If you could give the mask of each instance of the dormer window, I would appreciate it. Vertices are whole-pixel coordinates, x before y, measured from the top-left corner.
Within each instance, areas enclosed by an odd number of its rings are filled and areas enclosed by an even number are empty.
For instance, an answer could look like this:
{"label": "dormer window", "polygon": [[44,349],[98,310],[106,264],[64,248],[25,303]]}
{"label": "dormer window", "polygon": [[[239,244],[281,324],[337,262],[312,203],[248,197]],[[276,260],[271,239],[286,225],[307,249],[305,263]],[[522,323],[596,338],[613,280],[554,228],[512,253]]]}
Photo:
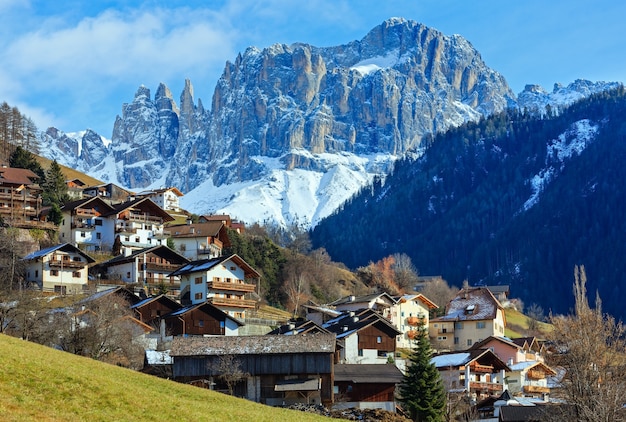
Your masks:
{"label": "dormer window", "polygon": [[474,314],[476,306],[472,304],[473,305],[468,305],[465,309],[465,313],[466,315],[470,315]]}

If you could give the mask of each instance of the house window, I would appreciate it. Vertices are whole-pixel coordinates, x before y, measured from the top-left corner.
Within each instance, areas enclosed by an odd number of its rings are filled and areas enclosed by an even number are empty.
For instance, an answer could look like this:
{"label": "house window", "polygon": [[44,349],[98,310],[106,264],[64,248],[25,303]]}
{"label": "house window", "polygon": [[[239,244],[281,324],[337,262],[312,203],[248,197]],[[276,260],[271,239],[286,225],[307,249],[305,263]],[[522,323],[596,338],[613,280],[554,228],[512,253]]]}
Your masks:
{"label": "house window", "polygon": [[363,355],[363,349],[358,349],[358,356],[362,357]]}
{"label": "house window", "polygon": [[196,293],[194,297],[195,297],[196,300],[201,300],[203,298],[203,294],[201,292],[197,292],[199,293]]}
{"label": "house window", "polygon": [[202,284],[202,277],[197,277],[194,279],[194,283],[197,284]]}
{"label": "house window", "polygon": [[382,338],[381,336],[377,336],[377,339],[376,340],[378,344],[381,344],[382,342]]}
{"label": "house window", "polygon": [[54,288],[54,292],[60,294],[66,294],[66,286],[55,285]]}
{"label": "house window", "polygon": [[454,328],[457,329],[463,329],[463,323],[461,322],[455,322],[454,324]]}
{"label": "house window", "polygon": [[485,327],[485,322],[483,321],[480,321],[476,322],[476,328],[479,329],[484,329]]}
{"label": "house window", "polygon": [[38,275],[39,277],[38,270],[35,270],[35,276],[37,279]]}
{"label": "house window", "polygon": [[79,257],[74,257],[73,256],[72,261],[79,262],[81,261],[81,258]]}
{"label": "house window", "polygon": [[53,276],[57,276],[59,275],[59,271],[57,270],[50,270],[50,275]]}
{"label": "house window", "polygon": [[236,267],[235,266],[231,266],[230,269],[231,271],[235,271],[236,269]]}
{"label": "house window", "polygon": [[72,277],[75,278],[80,278],[81,273],[78,271],[76,271],[72,273]]}
{"label": "house window", "polygon": [[447,340],[447,336],[439,336],[438,339],[439,341],[443,341]]}
{"label": "house window", "polygon": [[125,240],[127,243],[130,239],[128,236],[125,236]]}
{"label": "house window", "polygon": [[135,237],[135,241],[136,243],[140,243],[140,237]]}
{"label": "house window", "polygon": [[225,279],[227,283],[231,283],[232,279],[231,281],[231,278],[227,278]]}
{"label": "house window", "polygon": [[457,345],[459,344],[459,337],[454,337],[454,344]]}
{"label": "house window", "polygon": [[102,220],[98,219],[95,219],[94,222],[95,225],[98,226],[102,226],[103,223]]}
{"label": "house window", "polygon": [[126,277],[129,278],[130,278],[131,274],[130,272],[127,272]]}
{"label": "house window", "polygon": [[80,237],[83,238],[87,237],[86,236],[85,232],[81,231],[80,233]]}
{"label": "house window", "polygon": [[96,235],[96,239],[101,240],[102,236],[101,237],[101,233],[97,232]]}
{"label": "house window", "polygon": [[195,326],[198,327],[204,327],[204,322],[201,318],[200,320],[196,320],[195,322]]}
{"label": "house window", "polygon": [[467,346],[472,346],[473,344],[473,343],[472,339],[467,339]]}

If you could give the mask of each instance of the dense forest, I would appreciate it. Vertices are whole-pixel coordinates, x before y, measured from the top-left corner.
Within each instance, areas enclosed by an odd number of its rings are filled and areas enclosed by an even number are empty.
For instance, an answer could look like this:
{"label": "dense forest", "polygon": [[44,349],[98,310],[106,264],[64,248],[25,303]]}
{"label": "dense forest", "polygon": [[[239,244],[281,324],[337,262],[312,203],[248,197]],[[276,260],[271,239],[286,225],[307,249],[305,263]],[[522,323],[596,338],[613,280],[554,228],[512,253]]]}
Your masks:
{"label": "dense forest", "polygon": [[[406,253],[422,275],[441,275],[451,284],[460,285],[465,279],[471,284],[511,284],[511,296],[522,298],[527,305],[535,303],[555,313],[565,313],[572,307],[571,281],[575,264],[584,264],[587,270],[590,291],[598,290],[607,311],[620,318],[626,315],[621,305],[623,276],[626,272],[626,222],[622,214],[626,199],[626,119],[626,91],[622,88],[593,96],[557,112],[548,108],[541,114],[512,110],[449,131],[426,140],[426,152],[418,158],[407,158],[397,163],[392,174],[364,189],[316,227],[310,234],[314,247],[324,247],[334,259],[354,268],[396,253]],[[572,149],[581,143],[571,133],[577,122],[586,122],[588,127],[597,127],[597,133],[584,147],[567,157],[556,145]],[[533,178],[544,181],[541,192],[533,203]]]}
{"label": "dense forest", "polygon": [[33,153],[38,153],[39,146],[38,141],[38,130],[33,120],[21,113],[17,107],[11,107],[8,103],[4,102],[0,106],[0,162],[7,162],[16,147],[20,147]]}

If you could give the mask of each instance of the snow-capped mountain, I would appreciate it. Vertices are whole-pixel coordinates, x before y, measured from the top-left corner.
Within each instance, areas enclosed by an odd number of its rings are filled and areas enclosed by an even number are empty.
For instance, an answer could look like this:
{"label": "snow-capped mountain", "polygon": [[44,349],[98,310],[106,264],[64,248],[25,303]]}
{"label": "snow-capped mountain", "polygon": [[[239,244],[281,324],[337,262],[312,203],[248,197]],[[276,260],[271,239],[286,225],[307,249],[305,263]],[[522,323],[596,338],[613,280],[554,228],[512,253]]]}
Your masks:
{"label": "snow-capped mountain", "polygon": [[169,89],[161,83],[153,98],[148,87],[139,87],[131,104],[123,104],[121,116],[116,117],[111,143],[108,147],[91,131],[73,138],[55,129],[48,130],[41,140],[46,156],[100,179],[136,190],[175,185],[186,194],[181,201],[184,208],[196,213],[228,213],[247,222],[268,220],[284,224],[296,222],[305,226],[314,225],[374,178],[388,173],[396,159],[408,152],[419,153],[423,137],[510,107],[545,110],[545,104],[560,103],[603,89],[603,85],[579,81],[550,95],[538,87],[528,87],[517,99],[501,75],[489,68],[469,42],[458,35],[448,36],[415,22],[393,17],[373,29],[361,40],[337,47],[321,48],[301,43],[290,45],[276,44],[262,50],[252,47],[227,64],[214,92],[210,111],[194,98],[191,82],[187,80],[178,107]]}

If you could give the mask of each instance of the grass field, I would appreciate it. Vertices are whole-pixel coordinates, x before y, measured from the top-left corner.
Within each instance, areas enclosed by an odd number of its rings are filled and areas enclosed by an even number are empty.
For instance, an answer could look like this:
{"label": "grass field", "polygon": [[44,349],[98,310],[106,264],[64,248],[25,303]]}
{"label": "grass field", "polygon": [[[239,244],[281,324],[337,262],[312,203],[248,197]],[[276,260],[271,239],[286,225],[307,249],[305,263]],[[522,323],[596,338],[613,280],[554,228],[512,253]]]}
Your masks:
{"label": "grass field", "polygon": [[307,413],[270,407],[207,390],[154,377],[70,354],[0,334],[0,420],[5,421],[236,421],[266,421],[270,422],[291,421],[327,421],[331,419]]}
{"label": "grass field", "polygon": [[[510,338],[514,338],[525,337],[529,335],[529,324],[528,317],[522,313],[512,308],[505,308],[506,326],[505,331],[505,335]],[[538,322],[538,330],[544,335],[552,330],[552,325],[542,322]]]}

